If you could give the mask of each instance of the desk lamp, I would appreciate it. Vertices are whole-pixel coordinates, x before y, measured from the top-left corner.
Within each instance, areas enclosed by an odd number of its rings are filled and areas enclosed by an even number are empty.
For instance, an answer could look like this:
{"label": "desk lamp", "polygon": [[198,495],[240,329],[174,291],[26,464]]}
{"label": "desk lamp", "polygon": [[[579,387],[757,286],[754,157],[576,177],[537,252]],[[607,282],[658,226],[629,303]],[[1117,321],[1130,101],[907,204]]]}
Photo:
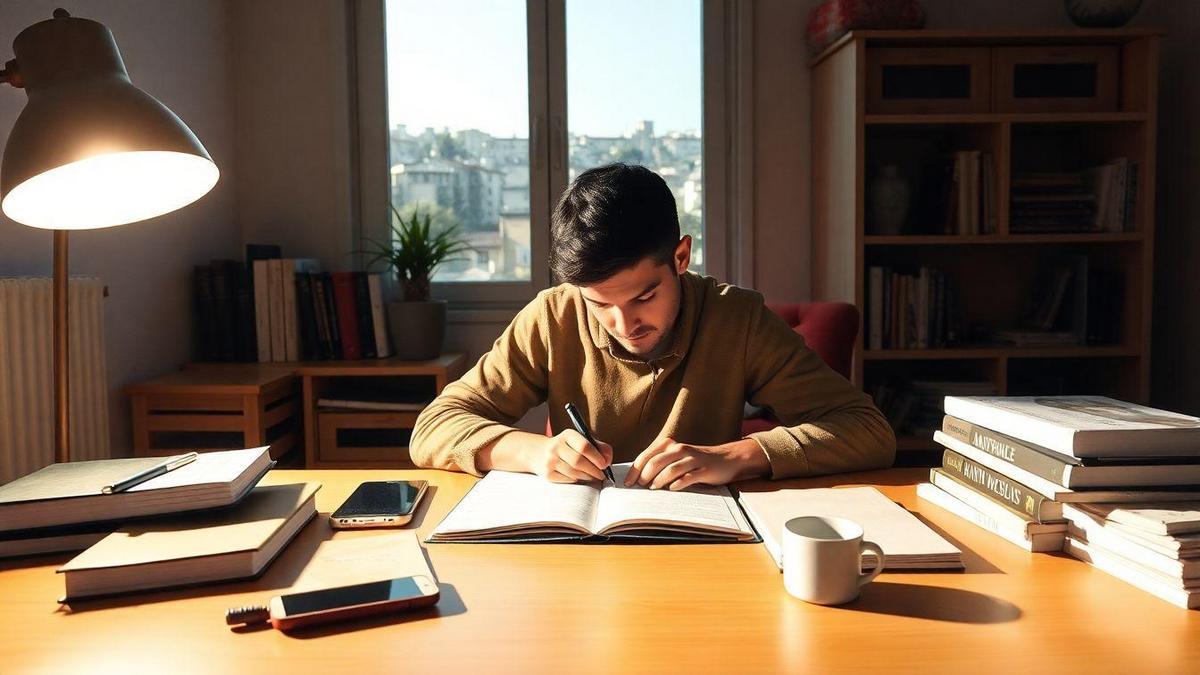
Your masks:
{"label": "desk lamp", "polygon": [[14,56],[0,72],[0,81],[25,90],[29,100],[15,123],[0,163],[0,208],[10,219],[31,227],[53,230],[53,349],[55,412],[55,462],[69,462],[68,370],[67,249],[69,230],[103,228],[139,221],[174,211],[200,198],[216,184],[220,172],[199,140],[170,109],[132,84],[111,32],[99,22],[72,17],[64,9],[55,9],[53,18],[28,26],[13,41]]}

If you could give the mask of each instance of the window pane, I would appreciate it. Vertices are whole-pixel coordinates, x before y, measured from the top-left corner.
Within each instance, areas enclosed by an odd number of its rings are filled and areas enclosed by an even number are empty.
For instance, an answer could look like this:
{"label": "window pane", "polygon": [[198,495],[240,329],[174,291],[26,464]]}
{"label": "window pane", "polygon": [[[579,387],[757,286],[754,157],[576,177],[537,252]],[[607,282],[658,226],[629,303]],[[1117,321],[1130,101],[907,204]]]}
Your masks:
{"label": "window pane", "polygon": [[406,216],[415,210],[430,215],[438,228],[457,223],[473,250],[438,268],[433,279],[438,282],[530,280],[530,224],[528,114],[528,68],[525,0],[387,0],[387,59],[392,203]]}
{"label": "window pane", "polygon": [[675,196],[682,233],[693,235],[692,270],[704,273],[702,149],[702,0],[608,0],[567,0],[567,73],[570,179],[585,169],[617,161],[644,165],[663,177]]}

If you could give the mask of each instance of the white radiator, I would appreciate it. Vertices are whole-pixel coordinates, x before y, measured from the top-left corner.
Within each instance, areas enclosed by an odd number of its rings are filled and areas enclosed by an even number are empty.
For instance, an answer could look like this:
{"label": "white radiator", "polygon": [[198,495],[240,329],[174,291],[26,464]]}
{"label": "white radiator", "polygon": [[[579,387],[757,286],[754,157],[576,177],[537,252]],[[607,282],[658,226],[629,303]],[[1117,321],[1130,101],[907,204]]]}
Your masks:
{"label": "white radiator", "polygon": [[[52,347],[52,284],[50,278],[0,278],[0,485],[54,462],[54,421]],[[104,459],[110,456],[103,306],[104,288],[101,280],[93,278],[72,278],[69,284],[70,460]]]}

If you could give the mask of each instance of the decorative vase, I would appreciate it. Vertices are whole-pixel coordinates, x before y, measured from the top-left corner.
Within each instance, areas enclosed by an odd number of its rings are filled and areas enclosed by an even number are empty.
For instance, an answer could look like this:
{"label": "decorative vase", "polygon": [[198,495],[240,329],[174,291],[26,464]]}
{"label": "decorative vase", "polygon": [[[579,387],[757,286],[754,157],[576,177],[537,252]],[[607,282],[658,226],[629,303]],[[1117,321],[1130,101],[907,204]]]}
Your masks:
{"label": "decorative vase", "polygon": [[390,302],[388,318],[396,357],[405,360],[421,361],[434,359],[441,354],[446,331],[447,313],[447,302],[443,300],[405,301]]}
{"label": "decorative vase", "polygon": [[1124,25],[1133,18],[1140,8],[1143,0],[1064,0],[1064,5],[1070,19],[1077,26],[1088,28],[1116,28]]}
{"label": "decorative vase", "polygon": [[869,229],[872,234],[887,235],[895,235],[900,234],[908,213],[910,194],[909,186],[904,178],[900,176],[898,167],[891,165],[881,166],[879,174],[871,181],[868,189]]}

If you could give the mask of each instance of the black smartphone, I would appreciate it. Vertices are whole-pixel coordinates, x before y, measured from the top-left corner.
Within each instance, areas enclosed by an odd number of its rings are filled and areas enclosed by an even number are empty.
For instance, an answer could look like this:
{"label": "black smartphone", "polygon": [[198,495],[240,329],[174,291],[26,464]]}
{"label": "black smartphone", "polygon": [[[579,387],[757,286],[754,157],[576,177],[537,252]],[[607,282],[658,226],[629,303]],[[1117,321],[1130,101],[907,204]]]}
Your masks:
{"label": "black smartphone", "polygon": [[399,526],[409,522],[428,486],[427,481],[373,481],[361,483],[344,503],[330,516],[331,526],[337,529],[344,529]]}

